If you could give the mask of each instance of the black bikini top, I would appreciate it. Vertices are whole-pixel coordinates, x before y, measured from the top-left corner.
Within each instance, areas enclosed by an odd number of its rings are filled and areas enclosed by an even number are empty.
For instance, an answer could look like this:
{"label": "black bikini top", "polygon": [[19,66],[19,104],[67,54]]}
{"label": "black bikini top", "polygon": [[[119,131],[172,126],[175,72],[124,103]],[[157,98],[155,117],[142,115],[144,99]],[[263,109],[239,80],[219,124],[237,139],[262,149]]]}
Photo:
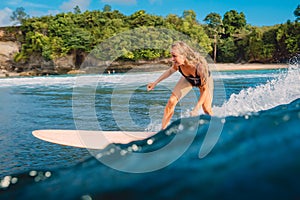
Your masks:
{"label": "black bikini top", "polygon": [[183,75],[181,76],[184,76],[189,83],[193,86],[201,86],[201,79],[197,72],[197,67],[195,73],[196,75],[196,77],[192,76],[193,75],[186,76],[182,71],[179,65],[178,68],[179,72]]}

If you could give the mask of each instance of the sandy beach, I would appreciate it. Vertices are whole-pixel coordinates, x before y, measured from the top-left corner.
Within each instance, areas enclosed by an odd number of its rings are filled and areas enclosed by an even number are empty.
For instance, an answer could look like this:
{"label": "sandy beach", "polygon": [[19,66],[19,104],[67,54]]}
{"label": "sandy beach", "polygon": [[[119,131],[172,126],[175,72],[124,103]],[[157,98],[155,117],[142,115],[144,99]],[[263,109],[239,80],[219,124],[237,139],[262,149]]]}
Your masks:
{"label": "sandy beach", "polygon": [[250,64],[240,64],[226,63],[218,64],[220,63],[216,64],[212,65],[212,67],[216,69],[213,70],[219,71],[223,71],[240,70],[258,70],[275,69],[279,69],[288,68],[288,65],[286,64],[256,64],[258,63]]}

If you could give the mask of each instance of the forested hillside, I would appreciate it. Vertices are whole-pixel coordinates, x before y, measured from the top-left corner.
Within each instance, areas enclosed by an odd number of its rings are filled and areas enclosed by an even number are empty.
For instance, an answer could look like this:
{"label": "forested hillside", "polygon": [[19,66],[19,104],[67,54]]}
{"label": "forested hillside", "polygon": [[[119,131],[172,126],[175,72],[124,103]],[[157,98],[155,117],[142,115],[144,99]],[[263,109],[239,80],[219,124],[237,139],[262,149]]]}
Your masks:
{"label": "forested hillside", "polygon": [[[294,11],[295,17],[294,21],[290,20],[285,23],[267,27],[258,27],[247,24],[246,17],[244,13],[233,10],[228,11],[222,17],[217,13],[209,13],[202,22],[196,21],[196,12],[192,10],[185,11],[181,16],[170,14],[165,17],[148,14],[143,10],[138,11],[129,16],[127,16],[116,10],[111,10],[111,6],[106,6],[102,11],[98,10],[81,12],[78,7],[74,8],[74,12],[61,13],[54,16],[32,17],[27,17],[21,20],[21,28],[23,36],[19,38],[22,45],[22,49],[15,57],[15,62],[27,62],[32,54],[41,54],[45,60],[51,60],[63,57],[69,54],[88,54],[98,44],[113,36],[125,31],[140,27],[161,27],[180,32],[188,36],[206,50],[216,62],[253,62],[270,63],[285,62],[292,56],[300,52],[300,36],[299,7]],[[126,49],[126,44],[123,48],[124,54],[118,59],[130,61],[162,59],[169,56],[168,50],[150,49],[141,49],[133,51]],[[76,65],[81,65],[80,61]]]}

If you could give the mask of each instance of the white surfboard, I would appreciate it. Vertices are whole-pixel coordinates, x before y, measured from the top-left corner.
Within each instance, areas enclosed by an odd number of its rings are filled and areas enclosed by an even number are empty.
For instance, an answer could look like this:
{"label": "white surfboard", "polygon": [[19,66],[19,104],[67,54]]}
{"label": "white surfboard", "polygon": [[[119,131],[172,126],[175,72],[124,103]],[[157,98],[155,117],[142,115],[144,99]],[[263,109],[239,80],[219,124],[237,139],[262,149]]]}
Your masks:
{"label": "white surfboard", "polygon": [[150,137],[156,134],[158,132],[141,132],[119,131],[98,131],[76,130],[36,130],[31,133],[36,137],[40,139],[46,141],[58,144],[76,147],[82,148],[95,149],[103,149],[110,144],[114,143],[119,144],[126,144],[131,142],[145,139]]}

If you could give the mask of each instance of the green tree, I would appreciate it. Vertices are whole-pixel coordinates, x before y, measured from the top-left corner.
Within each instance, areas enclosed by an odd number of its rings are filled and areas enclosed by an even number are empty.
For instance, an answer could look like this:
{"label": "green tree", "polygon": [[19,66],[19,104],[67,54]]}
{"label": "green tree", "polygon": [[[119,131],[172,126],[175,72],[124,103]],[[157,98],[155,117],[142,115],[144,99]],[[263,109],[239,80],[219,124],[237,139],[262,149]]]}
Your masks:
{"label": "green tree", "polygon": [[181,19],[180,26],[178,26],[178,28],[174,29],[189,36],[193,41],[195,43],[199,44],[199,45],[205,53],[210,52],[211,52],[212,48],[211,47],[211,43],[209,38],[205,32],[205,31],[202,25],[199,24],[196,20],[196,13],[192,10],[186,10],[188,11],[184,11]]}
{"label": "green tree", "polygon": [[276,55],[277,58],[284,61],[290,57],[300,52],[300,23],[298,22],[292,22],[288,21],[288,22],[279,26],[276,33],[276,38],[278,51]]}
{"label": "green tree", "polygon": [[225,37],[234,36],[240,32],[246,25],[246,21],[245,16],[243,12],[238,13],[238,12],[234,10],[229,10],[231,11],[226,12],[223,17],[223,23],[225,31]]}
{"label": "green tree", "polygon": [[180,25],[181,27],[182,22],[181,18],[174,14],[170,14],[165,18],[164,22],[166,23],[163,25],[167,28],[172,29],[179,29]]}
{"label": "green tree", "polygon": [[131,28],[134,28],[144,26],[159,26],[163,24],[163,19],[162,17],[153,15],[147,14],[145,10],[139,10],[131,15],[127,18],[127,22],[129,23]]}
{"label": "green tree", "polygon": [[81,12],[80,7],[77,5],[76,5],[73,10],[74,10],[74,14],[80,14]]}
{"label": "green tree", "polygon": [[103,11],[104,12],[111,12],[112,10],[111,6],[107,4],[105,6],[104,4]]}
{"label": "green tree", "polygon": [[192,10],[185,10],[183,13],[183,19],[184,19],[190,22],[194,22],[195,24],[196,20],[196,13]]}
{"label": "green tree", "polygon": [[27,13],[26,13],[24,8],[22,7],[18,7],[12,14],[12,16],[10,16],[11,21],[14,21],[16,25],[17,23],[22,24],[24,20],[25,20],[30,17],[29,16]]}
{"label": "green tree", "polygon": [[219,14],[215,13],[211,13],[207,15],[204,20],[206,22],[207,26],[206,28],[207,28],[208,35],[213,38],[214,49],[213,47],[214,52],[213,55],[214,61],[216,64],[217,54],[217,45],[219,38],[220,34],[224,33],[224,30],[221,16]]}
{"label": "green tree", "polygon": [[247,52],[248,58],[250,62],[260,61],[261,57],[262,50],[263,48],[262,33],[259,29],[254,27],[252,31],[248,36],[248,44],[246,52]]}
{"label": "green tree", "polygon": [[[247,29],[245,16],[242,12],[238,13],[238,12],[234,10],[230,10],[224,14],[223,19],[224,34],[222,34],[222,39],[226,39],[223,41],[223,45],[221,49],[226,49],[228,51],[232,51],[230,52],[223,52],[222,55],[228,55],[223,58],[224,59],[228,59],[232,61],[237,62],[241,61],[245,56],[244,47],[245,42],[242,41],[245,40],[245,39],[248,33]],[[227,47],[230,46],[233,48],[224,48],[225,46]],[[230,56],[233,55],[234,53],[234,56]]]}
{"label": "green tree", "polygon": [[262,55],[264,59],[265,62],[276,62],[275,54],[276,50],[276,27],[274,26],[270,27],[269,26],[267,30],[263,30],[262,40],[263,44],[263,49]]}
{"label": "green tree", "polygon": [[238,51],[237,46],[236,46],[232,37],[228,37],[220,41],[220,43],[218,47],[218,61],[221,62],[227,62],[225,63],[232,62],[236,62],[237,60]]}

